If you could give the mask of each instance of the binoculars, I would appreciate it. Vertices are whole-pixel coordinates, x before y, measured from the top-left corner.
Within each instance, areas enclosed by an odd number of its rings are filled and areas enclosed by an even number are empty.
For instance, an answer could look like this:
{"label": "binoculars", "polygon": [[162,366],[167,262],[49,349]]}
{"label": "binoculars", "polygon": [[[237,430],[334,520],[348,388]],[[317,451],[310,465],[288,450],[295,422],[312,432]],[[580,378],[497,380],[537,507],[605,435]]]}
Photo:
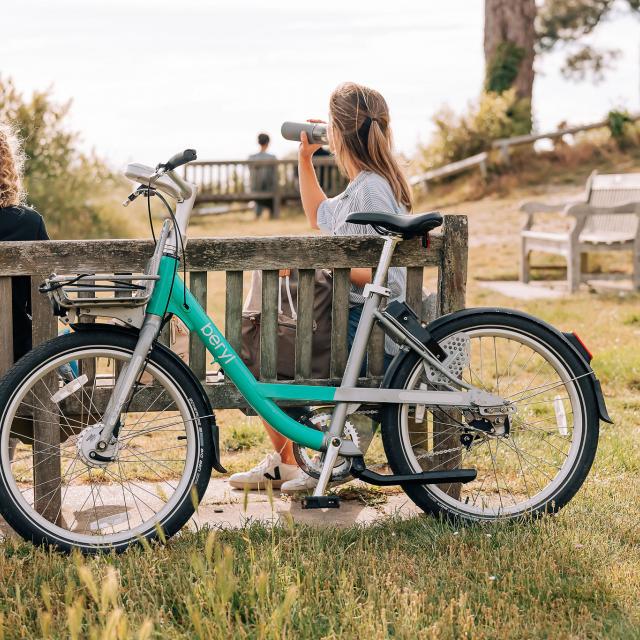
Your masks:
{"label": "binoculars", "polygon": [[306,131],[308,142],[314,144],[328,144],[327,125],[322,123],[302,122],[283,122],[281,129],[281,134],[285,139],[299,142],[302,131]]}

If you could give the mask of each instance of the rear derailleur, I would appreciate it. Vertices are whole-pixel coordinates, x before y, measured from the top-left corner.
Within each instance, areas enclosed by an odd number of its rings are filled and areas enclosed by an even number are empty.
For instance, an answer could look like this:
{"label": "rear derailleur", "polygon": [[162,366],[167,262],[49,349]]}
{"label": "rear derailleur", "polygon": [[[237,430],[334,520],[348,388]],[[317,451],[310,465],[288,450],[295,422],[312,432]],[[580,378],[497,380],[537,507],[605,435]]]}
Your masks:
{"label": "rear derailleur", "polygon": [[488,436],[501,437],[508,438],[510,431],[510,421],[508,416],[497,416],[489,418],[485,416],[479,416],[469,412],[465,412],[466,423],[468,426],[463,429],[463,433],[460,436],[460,442],[467,450],[470,449],[474,441],[484,439]]}

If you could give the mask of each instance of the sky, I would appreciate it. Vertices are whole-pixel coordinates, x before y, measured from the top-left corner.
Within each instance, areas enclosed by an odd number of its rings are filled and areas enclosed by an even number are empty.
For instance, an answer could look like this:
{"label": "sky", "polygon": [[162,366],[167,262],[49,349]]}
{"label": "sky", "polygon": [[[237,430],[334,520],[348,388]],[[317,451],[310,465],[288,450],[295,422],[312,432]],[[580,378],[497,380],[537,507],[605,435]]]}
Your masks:
{"label": "sky", "polygon": [[[389,103],[397,149],[410,156],[433,129],[431,117],[444,103],[460,112],[482,87],[484,62],[482,46],[483,0],[324,0],[321,4],[291,0],[77,0],[2,0],[3,37],[0,41],[0,75],[12,78],[24,94],[51,86],[56,101],[73,100],[69,125],[82,133],[84,148],[93,148],[115,166],[134,160],[152,165],[187,147],[197,148],[200,159],[240,159],[255,151],[255,137],[260,130],[272,134],[272,151],[281,156],[295,151],[295,145],[278,136],[282,121],[327,116],[328,97],[336,84],[349,79],[379,89]],[[640,21],[619,14],[598,28],[593,44],[622,49],[622,55],[601,85],[568,83],[559,72],[563,55],[555,53],[538,60],[533,109],[538,130],[554,128],[559,122],[584,123],[601,119],[614,106],[640,112]]]}

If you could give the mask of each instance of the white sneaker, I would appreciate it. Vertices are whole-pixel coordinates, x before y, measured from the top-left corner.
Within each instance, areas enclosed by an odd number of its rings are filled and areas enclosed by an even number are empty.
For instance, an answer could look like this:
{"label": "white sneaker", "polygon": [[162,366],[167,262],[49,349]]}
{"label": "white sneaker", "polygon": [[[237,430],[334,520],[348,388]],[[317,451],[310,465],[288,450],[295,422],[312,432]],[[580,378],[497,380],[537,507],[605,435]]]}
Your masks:
{"label": "white sneaker", "polygon": [[275,452],[266,456],[264,460],[247,472],[234,473],[229,479],[229,483],[232,487],[242,489],[247,488],[251,490],[264,489],[270,481],[274,488],[280,488],[283,482],[295,478],[300,470],[298,466],[289,464],[282,463],[280,454]]}
{"label": "white sneaker", "polygon": [[[310,476],[301,469],[298,469],[297,476],[281,484],[280,489],[282,493],[291,494],[308,491],[312,491],[318,485],[318,480]],[[343,484],[352,478],[348,477],[342,480],[332,482],[328,483],[328,487],[334,487]]]}

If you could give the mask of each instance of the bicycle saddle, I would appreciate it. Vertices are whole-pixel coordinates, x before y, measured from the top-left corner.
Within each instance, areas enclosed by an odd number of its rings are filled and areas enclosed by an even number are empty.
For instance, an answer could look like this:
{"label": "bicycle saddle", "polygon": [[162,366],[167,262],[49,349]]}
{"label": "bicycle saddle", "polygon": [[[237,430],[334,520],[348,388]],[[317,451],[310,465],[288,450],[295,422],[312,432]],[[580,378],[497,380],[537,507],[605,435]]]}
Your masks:
{"label": "bicycle saddle", "polygon": [[443,219],[440,213],[434,212],[411,215],[377,212],[353,212],[346,217],[346,221],[350,223],[366,225],[371,225],[379,234],[384,230],[400,235],[405,239],[421,236],[442,225]]}

